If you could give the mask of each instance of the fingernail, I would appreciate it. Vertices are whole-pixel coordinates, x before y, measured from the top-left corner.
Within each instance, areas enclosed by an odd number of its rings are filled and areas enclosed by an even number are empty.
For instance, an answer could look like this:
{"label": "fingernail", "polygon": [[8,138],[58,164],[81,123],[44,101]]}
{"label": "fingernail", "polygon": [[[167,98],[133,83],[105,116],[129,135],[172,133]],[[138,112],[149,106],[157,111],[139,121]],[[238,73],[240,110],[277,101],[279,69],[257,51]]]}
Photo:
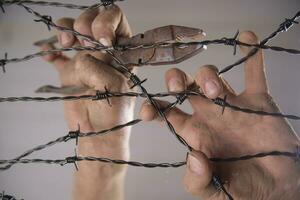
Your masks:
{"label": "fingernail", "polygon": [[188,166],[190,170],[191,171],[196,174],[198,175],[202,175],[202,170],[200,161],[193,156],[194,155],[188,154]]}
{"label": "fingernail", "polygon": [[64,32],[65,33],[61,33],[61,43],[62,45],[66,45],[70,43],[70,42],[73,38],[73,35],[69,34]]}
{"label": "fingernail", "polygon": [[217,93],[218,95],[219,89],[219,84],[217,83],[213,80],[208,80],[205,84],[205,92],[208,97],[216,97]]}
{"label": "fingernail", "polygon": [[177,92],[183,90],[183,83],[181,82],[182,81],[176,78],[172,78],[168,83],[168,87],[170,92]]}
{"label": "fingernail", "polygon": [[112,44],[111,40],[109,40],[105,38],[100,38],[99,41],[100,43],[107,47],[111,47],[112,45]]}

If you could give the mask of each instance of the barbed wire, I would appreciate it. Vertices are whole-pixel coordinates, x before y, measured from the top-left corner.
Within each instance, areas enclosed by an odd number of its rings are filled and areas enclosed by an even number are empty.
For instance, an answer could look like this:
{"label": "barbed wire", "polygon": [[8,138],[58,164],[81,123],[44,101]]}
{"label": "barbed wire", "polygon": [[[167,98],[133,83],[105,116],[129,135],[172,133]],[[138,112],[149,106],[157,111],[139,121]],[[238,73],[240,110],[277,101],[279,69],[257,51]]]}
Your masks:
{"label": "barbed wire", "polygon": [[[78,47],[55,49],[47,51],[41,51],[37,53],[28,55],[22,58],[16,58],[8,59],[6,53],[4,59],[0,59],[0,65],[5,73],[5,65],[9,63],[20,62],[28,60],[33,58],[64,51],[97,51],[102,50],[107,52],[112,58],[118,66],[111,65],[113,68],[122,74],[133,83],[132,87],[138,87],[142,93],[127,92],[125,93],[112,93],[107,91],[103,92],[97,91],[95,95],[68,96],[60,97],[14,97],[0,98],[0,102],[32,101],[37,102],[66,101],[70,101],[82,99],[91,100],[99,100],[106,99],[109,103],[109,98],[126,96],[131,97],[141,97],[146,98],[153,106],[159,115],[165,122],[169,130],[177,139],[181,143],[191,151],[192,149],[189,145],[175,130],[173,126],[166,117],[166,113],[178,105],[183,103],[189,96],[194,95],[205,97],[201,92],[187,91],[180,93],[162,93],[150,94],[142,84],[147,80],[140,79],[137,75],[133,73],[114,55],[114,51],[122,51],[127,49],[148,48],[160,47],[164,45],[184,45],[195,44],[195,42],[191,43],[183,43],[177,42],[170,44],[159,43],[148,45],[117,47],[108,48],[92,38],[86,35],[81,34],[77,31],[56,25],[52,20],[51,16],[41,14],[26,5],[34,5],[63,7],[73,9],[82,9],[97,8],[100,6],[107,6],[115,2],[111,0],[103,0],[99,3],[92,6],[85,6],[55,2],[29,1],[8,1],[0,0],[0,9],[5,12],[4,6],[14,4],[22,7],[29,13],[36,17],[35,22],[41,22],[45,24],[49,30],[54,28],[60,31],[67,32],[72,34],[87,41],[95,47]],[[60,143],[79,138],[107,134],[120,129],[140,123],[141,119],[138,119],[116,126],[112,128],[96,132],[80,133],[80,126],[77,131],[70,131],[68,135],[56,139],[43,145],[40,145],[25,152],[14,159],[8,160],[0,160],[0,165],[6,165],[0,168],[0,170],[9,169],[13,164],[42,163],[63,165],[73,163],[77,167],[76,162],[83,161],[103,162],[117,164],[125,164],[138,167],[145,167],[149,168],[160,167],[179,167],[185,165],[187,162],[163,163],[142,163],[134,161],[115,160],[110,158],[82,157],[77,155],[63,159],[52,160],[48,159],[23,159],[33,153],[54,145]],[[235,55],[237,45],[255,47],[248,55],[231,65],[224,68],[218,74],[224,73],[244,62],[251,57],[256,54],[259,49],[269,49],[275,51],[286,52],[290,54],[299,54],[299,50],[266,45],[268,42],[282,32],[288,31],[293,25],[299,23],[296,21],[300,16],[300,10],[293,18],[284,20],[276,31],[272,33],[258,44],[251,44],[243,43],[237,40],[238,33],[232,38],[223,38],[215,40],[208,40],[196,43],[205,45],[218,44],[233,46]],[[289,152],[275,151],[237,157],[221,158],[209,158],[214,162],[233,162],[269,156],[281,156],[293,158],[299,161],[300,155],[298,146],[296,152]],[[300,118],[294,115],[287,115],[280,113],[272,113],[244,108],[229,104],[224,96],[224,99],[221,98],[213,99],[212,102],[222,107],[222,114],[226,107],[239,111],[251,114],[266,115],[277,117],[284,117],[290,119],[299,120]],[[176,101],[169,104],[166,108],[161,108],[155,99],[157,97],[165,97],[168,96],[176,96]],[[219,186],[229,199],[233,199],[230,194],[226,191],[217,175],[213,176],[214,183]],[[145,65],[148,63],[139,63]]]}
{"label": "barbed wire", "polygon": [[[238,40],[230,38],[221,38],[223,39],[207,40],[196,42],[190,42],[184,43],[180,42],[168,43],[159,43],[143,45],[133,46],[126,46],[104,47],[100,47],[98,46],[94,47],[88,46],[86,47],[82,46],[78,46],[63,48],[52,49],[44,51],[40,51],[36,53],[30,54],[20,58],[10,58],[0,59],[0,63],[5,63],[5,65],[12,63],[17,63],[27,61],[32,59],[62,52],[77,51],[100,51],[102,50],[123,51],[139,49],[145,49],[162,47],[177,46],[200,45],[206,45],[206,46],[214,44],[220,45],[220,44],[233,46],[237,45],[249,47],[254,47],[260,49],[267,49],[280,52],[285,52],[291,54],[300,55],[300,50],[296,49],[290,49],[277,46],[271,46],[259,44],[252,44],[244,43]],[[137,66],[144,66],[146,65],[140,62]]]}
{"label": "barbed wire", "polygon": [[[5,191],[4,191],[3,190],[1,194],[0,192],[0,200],[18,200],[13,196],[5,193]],[[25,199],[20,199],[23,200]]]}
{"label": "barbed wire", "polygon": [[[280,33],[283,32],[287,32],[294,24],[298,24],[299,22],[295,21],[300,17],[300,11],[298,11],[292,18],[288,19],[286,17],[285,21],[280,24],[278,28],[267,37],[259,43],[261,44],[259,45],[265,45],[274,38]],[[256,48],[247,53],[249,54],[236,62],[223,68],[219,73],[220,74],[222,74],[229,71],[235,67],[243,63],[257,53],[258,49]]]}
{"label": "barbed wire", "polygon": [[[64,101],[87,100],[107,100],[109,103],[109,98],[116,97],[138,97],[147,98],[144,93],[130,92],[110,92],[107,90],[103,92],[97,90],[94,95],[90,95],[68,96],[63,96],[41,97],[0,97],[0,103],[7,102],[51,102]],[[256,114],[256,115],[280,117],[295,120],[300,120],[300,116],[285,114],[278,112],[268,112],[259,110],[255,110],[247,108],[244,108],[228,103],[225,98],[217,98],[215,99],[210,99],[213,103],[223,108],[229,108],[235,111],[238,111],[250,114]],[[197,96],[208,99],[204,94],[198,91],[187,91],[181,92],[172,92],[154,93],[156,94],[149,93],[149,96],[153,98],[173,97],[180,98],[186,98],[190,96]],[[186,99],[179,99],[181,105]],[[176,106],[178,103],[177,101],[176,104],[172,103],[172,107]]]}
{"label": "barbed wire", "polygon": [[[103,3],[97,3],[91,6],[83,5],[72,4],[68,3],[54,2],[36,1],[26,0],[2,0],[0,4],[0,5],[5,6],[7,6],[19,4],[30,5],[45,6],[58,7],[62,8],[75,9],[83,10],[90,9],[99,8],[99,7],[107,5],[108,1],[102,0],[100,1]],[[113,2],[122,1],[124,0],[113,0]],[[5,12],[4,10],[3,8],[3,12]]]}

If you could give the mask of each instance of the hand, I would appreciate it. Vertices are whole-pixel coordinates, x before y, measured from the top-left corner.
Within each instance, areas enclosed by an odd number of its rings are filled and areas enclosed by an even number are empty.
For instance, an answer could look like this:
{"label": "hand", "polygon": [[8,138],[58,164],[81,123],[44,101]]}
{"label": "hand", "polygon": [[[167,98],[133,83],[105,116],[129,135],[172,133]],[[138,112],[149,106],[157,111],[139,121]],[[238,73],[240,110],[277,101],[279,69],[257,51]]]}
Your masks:
{"label": "hand", "polygon": [[[188,99],[194,111],[191,115],[176,108],[169,112],[167,117],[176,129],[177,133],[183,137],[194,150],[188,155],[186,174],[184,178],[186,190],[201,199],[226,200],[224,192],[217,190],[212,183],[213,173],[218,175],[224,183],[225,189],[236,199],[298,199],[300,194],[300,181],[299,164],[290,158],[282,157],[270,157],[227,163],[213,163],[208,159],[213,157],[224,158],[233,157],[277,150],[294,152],[299,142],[294,131],[285,119],[267,116],[263,116],[234,111],[227,108],[222,116],[222,108],[216,105],[210,100],[218,97],[223,98],[227,94],[227,102],[241,107],[270,112],[279,112],[279,109],[269,94],[266,78],[262,51],[259,51],[245,63],[245,89],[239,96],[223,78],[218,76],[217,68],[213,66],[205,66],[199,69],[194,79],[189,75],[178,69],[171,69],[166,74],[166,83],[170,92],[180,92],[195,84],[201,88],[207,98],[191,96]],[[161,120],[151,105],[145,103],[140,111],[141,118],[146,121],[153,120]],[[246,43],[259,43],[257,38],[253,32],[244,32],[240,34],[239,40]],[[242,53],[246,55],[251,49],[241,46]],[[159,101],[162,107],[166,106],[168,102]]]}
{"label": "hand", "polygon": [[[86,94],[95,94],[95,90],[104,91],[105,87],[111,92],[122,92],[130,90],[125,77],[114,69],[109,65],[111,60],[110,56],[102,52],[78,52],[72,59],[65,55],[60,54],[45,56],[44,59],[54,65],[58,72],[62,86],[72,86],[87,87],[91,89]],[[84,100],[68,102],[64,102],[65,116],[70,130],[77,130],[79,123],[81,132],[98,131],[104,129],[111,128],[119,124],[131,121],[133,117],[134,103],[134,98],[110,98],[112,106],[109,106],[105,100],[96,101]],[[76,20],[69,18],[63,18],[57,21],[57,25],[76,30],[80,33],[91,37],[106,46],[110,46],[114,44],[116,37],[131,37],[131,31],[126,18],[118,6],[113,5],[106,8],[87,10],[82,13]],[[86,162],[79,163],[80,170],[76,173],[75,188],[75,199],[120,199],[122,195],[122,183],[124,175],[125,166],[118,166],[109,164]],[[115,133],[104,136],[85,138],[79,138],[79,155],[86,156],[105,157],[113,159],[118,159],[129,160],[129,140],[130,128],[125,128]],[[61,46],[66,47],[71,47],[75,45],[87,46],[91,46],[90,43],[65,32],[58,32],[57,35]],[[53,45],[45,45],[41,47],[44,50],[54,49]]]}

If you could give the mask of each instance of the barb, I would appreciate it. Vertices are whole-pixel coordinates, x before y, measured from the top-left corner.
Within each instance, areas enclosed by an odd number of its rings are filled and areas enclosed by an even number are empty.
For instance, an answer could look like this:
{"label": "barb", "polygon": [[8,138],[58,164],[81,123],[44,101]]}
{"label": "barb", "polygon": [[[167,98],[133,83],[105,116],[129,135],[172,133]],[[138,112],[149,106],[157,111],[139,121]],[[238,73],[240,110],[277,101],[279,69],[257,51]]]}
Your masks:
{"label": "barb", "polygon": [[[77,144],[78,138],[83,137],[91,137],[95,136],[104,135],[108,134],[108,133],[123,129],[125,127],[133,126],[134,125],[142,121],[143,120],[137,119],[131,121],[114,127],[109,129],[105,129],[97,132],[93,132],[81,133],[80,131],[80,127],[75,131],[71,131],[66,135],[58,138],[45,144],[41,145],[39,145],[29,150],[28,150],[19,156],[13,159],[14,160],[19,160],[32,154],[36,152],[63,142],[67,142],[67,141],[75,139]],[[13,164],[9,164],[3,167],[0,167],[0,170],[6,170],[10,168]]]}
{"label": "barb", "polygon": [[[137,97],[148,98],[144,93],[130,92],[113,92],[115,93],[109,92],[106,88],[105,92],[96,91],[95,95],[66,96],[62,97],[57,96],[44,98],[46,97],[0,97],[0,103],[7,102],[49,102],[64,101],[87,100],[107,100],[108,104],[111,105],[109,98],[116,97]],[[220,98],[210,100],[215,104],[222,107],[222,113],[224,113],[225,108],[229,108],[235,111],[243,112],[245,113],[266,116],[280,117],[295,120],[300,120],[300,116],[293,115],[274,112],[269,112],[244,108],[237,106],[231,104],[226,101],[226,95],[224,99]],[[177,100],[173,103],[172,103],[166,108],[164,108],[164,112],[167,112],[179,104],[182,104],[188,96],[197,96],[208,99],[204,94],[196,91],[182,91],[184,92],[172,93],[174,92],[154,93],[156,94],[149,93],[148,95],[152,98],[159,98],[171,96],[175,96]]]}
{"label": "barb", "polygon": [[[61,8],[76,9],[82,10],[98,8],[102,6],[106,6],[107,1],[104,1],[102,0],[102,3],[98,3],[91,6],[83,5],[79,5],[66,3],[56,2],[37,1],[25,0],[2,0],[1,2],[3,6],[17,5],[20,4],[29,5],[46,6],[57,7]],[[113,2],[122,1],[124,0],[113,0]]]}
{"label": "barb", "polygon": [[[79,6],[54,2],[50,3],[49,2],[17,1],[12,1],[17,5],[22,6],[29,13],[38,18],[33,21],[42,22],[46,25],[48,29],[54,28],[60,31],[68,32],[89,42],[95,46],[89,49],[94,51],[105,50],[112,58],[117,66],[111,66],[116,70],[121,73],[133,83],[132,88],[139,87],[142,93],[110,93],[105,87],[105,92],[96,91],[95,95],[72,96],[43,98],[41,97],[16,97],[0,98],[0,102],[31,101],[51,101],[87,99],[96,100],[106,99],[111,106],[109,99],[111,97],[131,96],[134,97],[140,96],[146,98],[154,107],[160,116],[166,123],[171,133],[189,150],[193,150],[182,137],[178,135],[173,126],[168,120],[165,114],[177,105],[182,104],[189,95],[194,95],[205,96],[201,93],[186,91],[182,93],[173,94],[167,93],[158,93],[157,96],[172,95],[176,97],[176,101],[170,104],[165,108],[160,108],[155,99],[155,94],[149,94],[145,87],[142,85],[147,79],[142,80],[128,69],[114,54],[114,50],[119,50],[160,47],[171,44],[160,43],[148,45],[117,47],[106,48],[99,42],[88,36],[67,28],[56,25],[52,20],[51,16],[42,15],[24,4],[64,7],[68,7],[74,9],[81,9],[96,8],[100,6],[108,6],[114,3],[114,0],[100,0],[103,3],[83,8]],[[75,131],[70,131],[68,135],[59,138],[44,145],[40,145],[32,149],[27,151],[18,157],[12,160],[0,160],[0,165],[5,165],[0,170],[5,170],[15,164],[40,163],[65,165],[71,163],[75,164],[76,169],[79,170],[75,162],[84,161],[103,162],[117,164],[125,164],[138,167],[145,167],[149,168],[160,167],[179,167],[185,165],[187,162],[165,163],[142,163],[133,161],[115,160],[107,158],[85,157],[77,156],[76,151],[74,156],[59,160],[35,159],[22,159],[33,153],[58,143],[65,142],[72,139],[76,139],[76,145],[79,137],[83,137],[106,134],[112,131],[127,127],[139,123],[141,119],[137,119],[125,124],[119,125],[110,129],[97,132],[83,133],[80,132],[80,127]],[[236,54],[236,49],[237,45],[249,46],[254,48],[248,55],[235,63],[224,68],[220,73],[221,74],[244,62],[256,53],[260,49],[268,49],[276,51],[283,51],[292,54],[299,54],[300,51],[295,49],[287,49],[280,47],[266,45],[269,41],[280,33],[286,31],[299,22],[295,21],[300,17],[300,10],[293,18],[284,20],[276,31],[271,34],[260,43],[255,45],[243,43],[237,40],[238,33],[232,38],[224,38],[215,40],[198,42],[198,44],[206,45],[211,44],[222,44],[234,47],[234,54]],[[233,162],[269,156],[283,156],[293,158],[298,161],[300,157],[300,151],[298,146],[296,153],[288,152],[284,152],[276,151],[251,155],[247,155],[238,157],[220,158],[210,158],[211,161],[218,162]],[[251,114],[265,115],[277,117],[283,117],[291,119],[299,120],[300,117],[292,115],[285,115],[281,113],[271,113],[243,108],[229,104],[224,96],[224,99],[218,98],[211,101],[222,108],[222,114],[226,107],[239,111]],[[20,58],[7,59],[7,53],[4,59],[0,60],[0,64],[5,73],[5,65],[8,63],[24,61],[36,57],[58,52],[75,50],[80,51],[87,50],[87,48],[79,47],[74,47],[40,52]],[[231,195],[226,191],[218,177],[214,176],[215,182],[228,198],[232,199]],[[0,9],[5,12],[3,5],[8,5],[7,1],[0,0]],[[171,45],[186,45],[194,43],[174,43]],[[146,65],[149,63],[145,62],[140,64]]]}
{"label": "barb", "polygon": [[17,200],[14,196],[6,194],[4,190],[1,194],[0,192],[0,200]]}
{"label": "barb", "polygon": [[[13,58],[9,59],[5,58],[0,60],[0,65],[4,65],[2,63],[6,65],[10,63],[17,63],[27,61],[36,58],[42,57],[47,55],[54,54],[62,52],[77,51],[108,51],[106,50],[114,51],[112,50],[119,51],[123,51],[137,49],[145,49],[152,48],[167,47],[174,44],[179,46],[184,44],[185,45],[192,45],[196,44],[201,45],[228,45],[234,47],[234,55],[236,52],[236,45],[251,47],[259,48],[260,49],[271,50],[281,52],[285,52],[291,54],[298,55],[300,54],[300,50],[294,49],[290,49],[277,46],[272,46],[257,44],[252,44],[244,43],[240,41],[234,39],[226,38],[211,40],[206,40],[199,42],[193,42],[185,43],[177,42],[172,44],[168,43],[158,43],[146,45],[132,46],[128,46],[102,47],[98,46],[92,47],[76,46],[74,47],[53,49],[45,51],[40,51],[36,53],[30,54],[20,58]],[[46,25],[49,25],[48,20]],[[139,65],[140,68],[143,65]]]}
{"label": "barb", "polygon": [[18,5],[24,8],[29,13],[38,18],[38,22],[40,21],[44,22],[47,26],[48,30],[50,28],[54,28],[60,31],[70,33],[77,37],[78,37],[85,40],[98,47],[103,47],[105,46],[96,41],[89,36],[82,34],[74,30],[64,27],[56,25],[54,22],[47,17],[44,17],[47,15],[42,15],[31,8],[21,3],[20,3],[16,5]]}
{"label": "barb", "polygon": [[224,192],[225,194],[228,198],[228,200],[233,200],[233,198],[227,191],[223,185],[223,184],[219,176],[215,174],[214,174],[212,178],[212,182],[215,188],[220,191]]}
{"label": "barb", "polygon": [[47,159],[31,159],[11,160],[0,160],[0,164],[8,163],[11,164],[29,164],[34,163],[53,164],[57,164],[63,166],[70,163],[85,161],[109,163],[123,165],[128,165],[137,167],[154,168],[177,168],[182,166],[186,164],[186,162],[165,163],[144,163],[133,161],[115,160],[107,158],[95,157],[85,157],[77,156],[79,157],[73,156],[75,157],[68,157],[64,159],[55,160]]}
{"label": "barb", "polygon": [[4,4],[3,0],[0,0],[0,8],[3,13],[5,13]]}
{"label": "barb", "polygon": [[3,73],[7,72],[6,71],[6,68],[5,67],[7,63],[8,58],[7,60],[8,55],[6,52],[5,55],[4,59],[1,59],[0,62],[0,66],[2,69]]}
{"label": "barb", "polygon": [[237,31],[233,38],[223,38],[225,43],[225,45],[230,45],[234,47],[233,55],[236,55],[237,49],[237,43],[238,45],[237,40],[239,34],[239,30],[237,30]]}
{"label": "barb", "polygon": [[[168,167],[176,168],[181,166],[186,165],[186,161],[171,163],[144,163],[133,161],[128,161],[98,157],[83,157],[74,155],[73,157],[68,157],[64,159],[57,159],[53,160],[49,159],[20,159],[4,160],[0,160],[0,165],[7,164],[13,165],[16,164],[30,164],[34,163],[39,164],[43,163],[44,164],[57,164],[63,166],[70,163],[74,164],[74,162],[88,161],[99,162],[110,163],[122,165],[128,165],[137,167],[154,168],[158,167],[163,168],[170,168]],[[273,151],[271,152],[262,153],[251,155],[247,155],[238,157],[218,158],[209,158],[213,162],[233,162],[242,161],[273,156],[279,156],[297,159],[300,153]],[[4,170],[1,167],[0,170]]]}
{"label": "barb", "polygon": [[[293,24],[297,23],[296,21],[300,16],[300,11],[298,11],[296,15],[290,19],[286,19],[285,22],[281,23],[277,29],[278,30],[276,30],[263,40],[260,43],[260,45],[266,45],[270,40],[274,38],[280,33],[286,31],[293,26]],[[220,74],[222,74],[245,62],[246,61],[250,58],[257,53],[258,49],[256,48],[251,50],[248,55],[242,58],[236,62],[230,65],[223,68],[219,73]]]}

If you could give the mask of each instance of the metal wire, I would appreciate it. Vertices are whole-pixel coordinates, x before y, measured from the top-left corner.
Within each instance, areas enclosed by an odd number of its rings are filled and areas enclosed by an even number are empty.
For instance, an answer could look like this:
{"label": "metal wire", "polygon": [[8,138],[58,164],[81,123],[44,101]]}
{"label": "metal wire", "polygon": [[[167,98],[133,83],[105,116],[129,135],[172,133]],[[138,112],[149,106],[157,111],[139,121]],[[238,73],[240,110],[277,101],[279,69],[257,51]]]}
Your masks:
{"label": "metal wire", "polygon": [[[106,100],[113,97],[137,97],[148,98],[144,93],[130,92],[114,92],[114,93],[107,91],[103,92],[97,91],[95,95],[88,95],[70,96],[66,96],[60,97],[62,96],[44,97],[0,97],[0,103],[7,102],[50,102],[65,101],[88,100]],[[254,114],[263,116],[267,116],[280,117],[295,120],[300,120],[300,116],[285,114],[278,112],[268,112],[259,110],[255,110],[247,108],[244,108],[228,103],[224,97],[224,99],[220,98],[210,100],[215,104],[223,108],[229,108],[233,110],[250,114]],[[149,93],[150,98],[159,98],[173,96],[177,98],[176,102],[170,104],[168,110],[172,109],[179,104],[183,103],[187,97],[192,96],[197,96],[208,99],[203,93],[195,91],[185,91],[176,93],[172,92],[156,93],[155,94]]]}
{"label": "metal wire", "polygon": [[[285,21],[278,26],[277,30],[276,30],[263,40],[260,43],[260,45],[265,45],[272,39],[276,37],[279,33],[288,31],[294,24],[298,24],[298,22],[296,21],[300,16],[300,11],[299,11],[290,19],[285,19]],[[256,48],[251,51],[250,51],[248,55],[242,58],[236,62],[223,68],[219,73],[220,74],[222,74],[229,71],[235,67],[245,62],[246,61],[258,52],[258,49]]]}
{"label": "metal wire", "polygon": [[[61,8],[76,9],[83,10],[97,8],[102,6],[106,4],[101,3],[97,3],[91,6],[83,5],[79,5],[66,3],[56,2],[35,1],[27,0],[3,0],[2,2],[2,6],[8,6],[16,4],[32,5],[43,6],[59,7]],[[123,1],[121,0],[115,0],[112,2]]]}
{"label": "metal wire", "polygon": [[[96,4],[90,7],[71,4],[66,4],[57,2],[27,1],[2,1],[0,3],[1,10],[5,13],[4,6],[15,4],[22,7],[29,13],[38,18],[34,21],[44,23],[48,29],[54,28],[61,31],[70,33],[87,41],[96,47],[79,47],[56,49],[47,51],[43,51],[20,58],[7,59],[7,54],[5,54],[5,58],[0,60],[0,65],[5,73],[5,65],[9,63],[26,61],[33,58],[64,51],[86,51],[84,50],[95,51],[104,50],[110,55],[118,66],[110,66],[133,82],[133,87],[139,87],[141,93],[128,92],[126,93],[111,93],[107,91],[103,92],[97,91],[95,95],[68,96],[62,97],[51,97],[47,98],[39,97],[14,97],[0,98],[0,102],[34,101],[37,102],[65,101],[70,101],[82,99],[100,100],[105,99],[109,102],[109,97],[120,97],[124,96],[133,97],[145,97],[152,104],[171,132],[178,140],[181,143],[189,149],[187,150],[192,150],[188,143],[176,132],[173,126],[168,120],[165,114],[177,105],[183,103],[188,96],[195,95],[206,97],[199,92],[187,91],[180,93],[165,93],[149,94],[142,84],[147,80],[142,80],[128,69],[118,58],[114,56],[114,50],[121,50],[143,48],[149,48],[158,47],[167,44],[159,43],[149,45],[107,48],[97,41],[90,37],[73,30],[56,25],[52,20],[51,16],[46,15],[42,15],[26,5],[35,5],[63,7],[73,9],[81,9],[96,8],[100,6],[107,6],[115,1],[102,0],[102,4]],[[157,167],[179,167],[185,165],[187,162],[165,163],[143,163],[132,161],[116,160],[107,158],[103,158],[74,156],[63,159],[52,160],[46,159],[24,159],[24,157],[53,145],[74,139],[78,142],[78,138],[99,135],[103,135],[141,122],[140,118],[127,123],[116,126],[110,129],[95,132],[81,133],[79,128],[77,131],[70,131],[68,135],[64,136],[52,141],[29,150],[12,160],[0,160],[0,165],[5,165],[0,170],[5,170],[16,164],[41,163],[63,165],[73,163],[76,167],[76,162],[83,161],[102,162],[118,164],[125,164],[138,167],[154,168]],[[198,42],[197,44],[209,45],[210,44],[220,44],[233,46],[235,55],[237,45],[255,47],[248,55],[235,63],[224,68],[219,74],[225,73],[240,64],[244,62],[256,53],[260,49],[268,49],[276,51],[285,52],[292,54],[299,54],[300,51],[295,49],[288,49],[276,46],[267,46],[266,44],[280,33],[286,31],[298,22],[296,21],[300,16],[300,10],[293,18],[284,20],[286,21],[281,23],[278,29],[258,44],[249,44],[243,43],[237,40],[238,33],[232,38],[225,38],[214,40],[210,40]],[[246,155],[238,157],[220,158],[209,158],[214,162],[233,162],[269,156],[283,156],[293,158],[298,161],[300,157],[300,151],[298,147],[296,152],[287,152],[275,151],[250,155]],[[281,113],[272,113],[244,108],[229,104],[225,99],[218,98],[211,101],[222,107],[224,112],[225,107],[235,110],[251,114],[265,115],[277,117],[283,117],[296,120],[300,120],[300,117],[292,115],[285,115]],[[155,99],[156,97],[175,96],[176,101],[161,109]],[[220,181],[216,181],[222,190],[229,199],[233,199],[231,195],[225,190]],[[176,43],[172,45],[188,45],[193,43]],[[148,63],[141,63],[146,65]]]}
{"label": "metal wire", "polygon": [[[206,46],[214,44],[220,45],[220,44],[233,46],[237,45],[249,47],[254,47],[260,49],[267,49],[280,52],[285,52],[291,54],[298,55],[300,54],[300,50],[295,49],[291,49],[275,46],[270,46],[259,44],[249,44],[241,42],[237,40],[233,40],[230,38],[221,38],[223,39],[207,40],[206,40],[198,42],[191,42],[185,43],[177,42],[170,44],[172,43],[158,43],[145,45],[131,46],[126,46],[104,47],[98,47],[100,46],[90,47],[78,46],[66,48],[61,48],[53,49],[45,51],[40,51],[36,53],[30,54],[20,58],[0,59],[0,63],[5,63],[5,65],[9,64],[10,63],[17,63],[27,61],[36,58],[52,54],[61,53],[59,52],[80,51],[92,51],[111,50],[124,51],[128,50],[141,49],[155,48],[162,47],[167,47],[173,45],[179,45],[177,46],[186,45],[196,45],[194,44],[202,45],[206,45]],[[142,64],[141,64],[137,66],[146,66]]]}

